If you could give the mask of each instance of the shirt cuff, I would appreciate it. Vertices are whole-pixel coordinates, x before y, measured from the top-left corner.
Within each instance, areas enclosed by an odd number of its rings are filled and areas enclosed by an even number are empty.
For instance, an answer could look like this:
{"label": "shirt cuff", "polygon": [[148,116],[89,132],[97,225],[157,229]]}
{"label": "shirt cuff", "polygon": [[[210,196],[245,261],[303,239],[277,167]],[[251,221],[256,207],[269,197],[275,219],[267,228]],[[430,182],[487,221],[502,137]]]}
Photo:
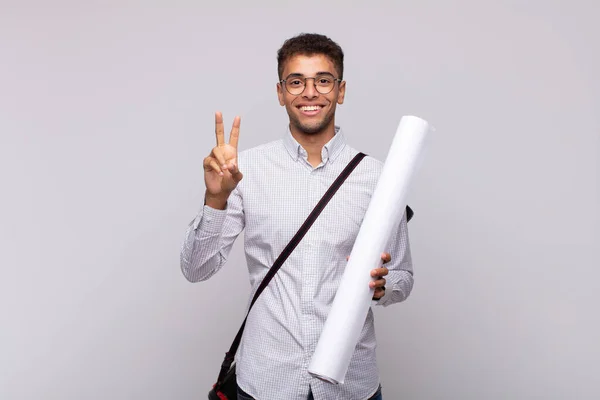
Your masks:
{"label": "shirt cuff", "polygon": [[203,232],[214,234],[220,233],[227,214],[227,210],[218,210],[206,205],[204,205],[201,210],[196,217],[194,224],[194,229]]}
{"label": "shirt cuff", "polygon": [[391,287],[386,287],[384,294],[380,299],[376,300],[372,300],[372,305],[384,305],[391,296],[393,291]]}

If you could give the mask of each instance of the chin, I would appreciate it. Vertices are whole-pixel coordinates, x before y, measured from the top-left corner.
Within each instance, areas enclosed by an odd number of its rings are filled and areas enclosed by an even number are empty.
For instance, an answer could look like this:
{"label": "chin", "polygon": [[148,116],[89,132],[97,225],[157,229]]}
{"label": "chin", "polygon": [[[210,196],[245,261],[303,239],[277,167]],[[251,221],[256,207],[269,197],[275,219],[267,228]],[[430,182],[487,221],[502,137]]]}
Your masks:
{"label": "chin", "polygon": [[307,135],[316,135],[321,133],[327,129],[331,122],[332,118],[326,118],[320,121],[314,121],[311,123],[307,123],[303,122],[296,118],[292,118],[291,122],[297,130]]}
{"label": "chin", "polygon": [[325,129],[327,125],[322,123],[320,124],[313,124],[309,125],[305,124],[300,124],[296,125],[299,131],[300,131],[305,134],[310,135],[315,135],[320,133],[325,130]]}

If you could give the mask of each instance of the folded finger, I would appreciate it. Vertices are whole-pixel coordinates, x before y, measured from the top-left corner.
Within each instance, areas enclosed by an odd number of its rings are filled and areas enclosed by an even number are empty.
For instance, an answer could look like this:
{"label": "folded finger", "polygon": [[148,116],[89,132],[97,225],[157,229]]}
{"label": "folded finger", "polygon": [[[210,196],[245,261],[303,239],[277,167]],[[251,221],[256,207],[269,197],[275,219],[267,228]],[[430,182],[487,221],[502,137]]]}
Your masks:
{"label": "folded finger", "polygon": [[226,168],[226,163],[224,155],[222,150],[218,147],[217,147],[212,150],[212,155],[214,155],[214,159],[215,157],[218,162],[220,166],[221,164],[222,169]]}
{"label": "folded finger", "polygon": [[370,283],[370,287],[373,288],[379,288],[385,286],[386,282],[386,280],[384,279],[377,279],[379,280],[371,281]]}
{"label": "folded finger", "polygon": [[382,259],[384,264],[391,261],[391,255],[388,253],[382,253],[381,258]]}
{"label": "folded finger", "polygon": [[386,267],[380,267],[382,268],[377,268],[372,270],[371,272],[371,276],[373,277],[384,276],[388,274],[389,273],[389,269]]}
{"label": "folded finger", "polygon": [[208,172],[209,171],[213,170],[221,175],[223,174],[221,169],[219,165],[215,159],[211,157],[206,157],[203,162],[204,170]]}

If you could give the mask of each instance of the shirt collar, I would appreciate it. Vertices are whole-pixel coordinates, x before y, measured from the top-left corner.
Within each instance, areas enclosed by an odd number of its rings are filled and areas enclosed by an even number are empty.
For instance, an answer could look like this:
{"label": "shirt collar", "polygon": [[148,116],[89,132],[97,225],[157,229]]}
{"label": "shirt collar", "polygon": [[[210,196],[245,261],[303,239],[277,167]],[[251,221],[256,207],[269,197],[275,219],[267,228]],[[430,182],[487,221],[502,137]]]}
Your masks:
{"label": "shirt collar", "polygon": [[[334,162],[345,146],[346,141],[342,128],[336,125],[335,128],[335,133],[332,139],[323,146],[321,155],[323,164],[330,162]],[[284,144],[287,151],[294,161],[297,161],[299,157],[307,158],[307,152],[296,140],[292,135],[288,125],[287,131],[284,137]]]}

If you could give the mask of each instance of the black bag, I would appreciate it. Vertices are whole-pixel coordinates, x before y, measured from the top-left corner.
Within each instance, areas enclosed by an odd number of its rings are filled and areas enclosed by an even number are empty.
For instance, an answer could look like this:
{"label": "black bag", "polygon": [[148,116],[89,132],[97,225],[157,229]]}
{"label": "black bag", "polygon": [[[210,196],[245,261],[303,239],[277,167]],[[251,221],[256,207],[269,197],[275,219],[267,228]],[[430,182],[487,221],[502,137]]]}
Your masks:
{"label": "black bag", "polygon": [[[226,354],[217,381],[207,395],[209,400],[237,400],[237,386],[236,367],[234,363],[234,357],[240,342],[248,315],[254,303],[276,273],[295,248],[338,189],[350,174],[366,155],[363,153],[358,153],[350,162],[332,184],[300,228],[276,260],[271,268],[261,283],[252,300],[245,318],[229,350]],[[413,212],[407,205],[407,219],[412,218]]]}
{"label": "black bag", "polygon": [[237,386],[236,371],[235,364],[230,367],[225,376],[219,388],[217,388],[217,384],[214,384],[212,389],[208,395],[209,400],[237,400]]}

